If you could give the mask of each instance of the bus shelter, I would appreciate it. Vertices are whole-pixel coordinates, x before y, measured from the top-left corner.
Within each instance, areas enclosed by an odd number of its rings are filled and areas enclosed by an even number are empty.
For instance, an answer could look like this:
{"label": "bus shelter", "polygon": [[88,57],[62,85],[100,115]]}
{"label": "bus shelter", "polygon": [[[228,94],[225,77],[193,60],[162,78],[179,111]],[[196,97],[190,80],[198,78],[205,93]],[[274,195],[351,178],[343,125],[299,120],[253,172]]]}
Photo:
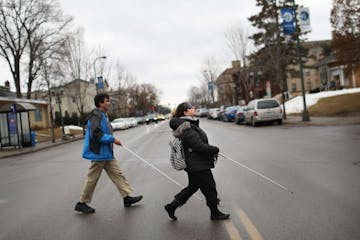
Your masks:
{"label": "bus shelter", "polygon": [[16,146],[23,147],[32,146],[32,138],[31,134],[29,112],[31,111],[35,111],[36,107],[30,103],[20,102],[14,103],[7,103],[3,104],[0,108],[0,145],[1,149],[4,147]]}

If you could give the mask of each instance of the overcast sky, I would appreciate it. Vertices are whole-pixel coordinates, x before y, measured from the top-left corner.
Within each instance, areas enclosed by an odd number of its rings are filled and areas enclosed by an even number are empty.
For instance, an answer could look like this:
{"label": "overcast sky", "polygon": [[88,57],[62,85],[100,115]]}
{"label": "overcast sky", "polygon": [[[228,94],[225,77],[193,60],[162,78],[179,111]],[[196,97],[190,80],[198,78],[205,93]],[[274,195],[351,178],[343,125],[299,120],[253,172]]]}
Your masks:
{"label": "overcast sky", "polygon": [[[125,68],[137,78],[139,83],[146,82],[153,84],[162,92],[161,103],[165,105],[171,104],[171,106],[187,99],[188,90],[191,85],[199,85],[201,77],[201,68],[205,60],[210,57],[214,57],[223,63],[225,68],[231,64],[231,59],[227,58],[224,31],[240,22],[247,28],[251,24],[246,20],[250,16],[255,14],[259,11],[255,6],[255,0],[156,0],[59,0],[65,14],[72,15],[76,26],[81,27],[85,30],[85,40],[87,47],[96,49],[100,46],[106,51],[107,61],[112,62],[120,61]],[[321,40],[330,39],[331,26],[329,20],[332,0],[297,0],[296,3],[310,8],[310,16],[312,32],[306,36],[310,40]],[[11,82],[12,90],[15,89],[7,66],[1,58],[0,63],[0,84],[2,85],[7,79]]]}

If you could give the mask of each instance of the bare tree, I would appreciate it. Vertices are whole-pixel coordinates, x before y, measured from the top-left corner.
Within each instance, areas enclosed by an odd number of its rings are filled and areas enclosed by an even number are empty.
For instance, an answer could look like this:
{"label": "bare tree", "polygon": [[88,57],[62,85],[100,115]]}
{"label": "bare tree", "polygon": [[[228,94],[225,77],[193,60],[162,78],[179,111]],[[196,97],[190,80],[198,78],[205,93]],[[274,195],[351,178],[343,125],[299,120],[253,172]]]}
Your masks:
{"label": "bare tree", "polygon": [[128,101],[130,112],[134,113],[137,112],[143,112],[141,113],[151,112],[155,111],[155,107],[158,105],[160,92],[154,85],[146,83],[141,84],[133,83],[127,90],[128,97]]}
{"label": "bare tree", "polygon": [[195,105],[199,105],[200,104],[200,100],[201,96],[200,90],[199,88],[195,86],[191,86],[189,89],[188,94],[188,99],[190,100],[188,100],[191,104]]}
{"label": "bare tree", "polygon": [[337,59],[340,63],[344,64],[346,68],[352,69],[352,66],[359,65],[360,61],[360,1],[340,0],[333,0],[333,8],[331,12],[331,21],[333,29],[332,49],[334,50]]}
{"label": "bare tree", "polygon": [[71,80],[75,80],[75,86],[70,93],[66,93],[72,98],[74,103],[76,104],[77,110],[80,115],[80,119],[83,119],[85,114],[86,97],[88,94],[89,87],[84,87],[84,80],[87,81],[91,75],[91,69],[90,54],[85,45],[83,38],[83,31],[80,29],[78,29],[74,32],[68,34],[65,43],[65,50],[63,55],[65,61],[62,61],[63,68],[65,69],[65,73]]}
{"label": "bare tree", "polygon": [[[214,57],[210,57],[205,60],[201,70],[202,79],[205,80],[200,84],[202,85],[201,89],[210,89],[207,91],[203,91],[203,94],[209,96],[210,93],[210,96],[213,104],[215,101],[215,95],[214,95],[216,83],[215,82],[218,76],[220,67],[219,63]],[[209,98],[204,96],[204,99]],[[203,84],[204,85],[206,86],[204,88]]]}
{"label": "bare tree", "polygon": [[226,44],[229,52],[232,57],[231,60],[240,61],[239,69],[233,69],[236,71],[233,75],[232,78],[234,86],[234,100],[235,104],[237,104],[241,95],[247,102],[249,99],[249,92],[251,87],[248,76],[247,63],[247,59],[249,52],[249,36],[248,31],[244,29],[241,23],[233,26],[228,29],[225,33]]}
{"label": "bare tree", "polygon": [[243,64],[243,68],[244,66],[245,68],[247,61],[246,59],[249,52],[249,36],[248,31],[244,29],[241,23],[238,24],[233,26],[228,29],[225,33],[226,45],[230,54],[231,58],[231,60],[241,60]]}
{"label": "bare tree", "polygon": [[37,77],[40,70],[42,59],[50,57],[54,51],[58,51],[62,49],[58,46],[63,46],[66,38],[64,31],[72,20],[72,17],[64,17],[57,0],[38,0],[36,1],[28,1],[27,12],[31,14],[28,16],[19,16],[26,30],[28,43],[28,51],[29,61],[27,67],[28,72],[27,91],[27,98],[31,97],[32,86],[33,82]]}
{"label": "bare tree", "polygon": [[13,0],[9,1],[0,1],[0,56],[4,58],[8,64],[13,78],[17,97],[21,99],[21,88],[20,75],[21,71],[20,66],[20,62],[23,55],[28,42],[26,34],[26,29],[19,16],[30,17],[25,5],[27,1],[18,1]]}
{"label": "bare tree", "polygon": [[[0,56],[4,57],[10,68],[13,78],[15,84],[17,97],[21,97],[21,63],[23,62],[26,66],[28,78],[27,83],[27,98],[30,98],[32,85],[38,74],[40,69],[41,56],[49,56],[53,50],[57,45],[62,44],[63,38],[61,37],[63,29],[71,22],[71,18],[64,18],[56,0],[39,0],[35,1],[17,0],[4,0],[0,2],[0,49],[1,51]],[[23,60],[25,55],[28,57],[28,61]]]}
{"label": "bare tree", "polygon": [[118,61],[116,64],[116,85],[118,90],[119,90],[123,89],[124,85],[125,80],[126,82],[126,78],[127,76],[126,71],[123,65]]}
{"label": "bare tree", "polygon": [[48,100],[49,100],[50,116],[51,126],[52,142],[55,142],[55,135],[54,131],[55,125],[54,112],[55,112],[53,108],[53,94],[52,90],[62,85],[64,79],[63,70],[61,67],[60,60],[59,56],[53,56],[52,58],[44,59],[41,61],[39,75],[40,79],[39,80],[40,84],[39,85],[41,89],[45,89],[45,94]]}
{"label": "bare tree", "polygon": [[69,75],[71,79],[79,79],[88,80],[91,75],[91,71],[90,54],[85,45],[83,37],[83,29],[77,29],[76,31],[68,34],[65,43],[65,59],[64,64],[66,68],[67,75]]}

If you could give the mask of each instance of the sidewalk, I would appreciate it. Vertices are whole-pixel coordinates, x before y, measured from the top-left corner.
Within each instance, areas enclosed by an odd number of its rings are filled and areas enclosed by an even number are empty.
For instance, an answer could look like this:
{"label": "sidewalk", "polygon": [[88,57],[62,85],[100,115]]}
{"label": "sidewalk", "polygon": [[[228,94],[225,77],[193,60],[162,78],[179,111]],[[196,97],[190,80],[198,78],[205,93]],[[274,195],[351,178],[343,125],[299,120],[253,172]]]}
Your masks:
{"label": "sidewalk", "polygon": [[297,116],[291,115],[286,117],[288,118],[284,120],[283,119],[283,124],[287,126],[334,126],[355,125],[360,125],[360,115],[357,115],[345,117],[311,117],[310,115],[310,121],[306,121],[306,122],[302,121],[302,116]]}
{"label": "sidewalk", "polygon": [[[333,126],[356,125],[360,125],[360,115],[355,115],[357,116],[345,117],[310,117],[310,121],[304,123],[301,116],[287,116],[287,119],[283,120],[283,126],[290,127],[297,127],[320,126]],[[75,138],[66,140],[57,139],[54,143],[50,141],[38,143],[33,147],[27,147],[22,149],[16,148],[6,148],[0,151],[0,159],[3,158],[20,155],[28,153],[34,152],[53,147],[63,144],[66,144],[71,142],[80,140],[84,138],[82,134],[80,135],[75,135]]]}
{"label": "sidewalk", "polygon": [[75,135],[75,137],[67,140],[57,139],[54,143],[51,141],[42,142],[38,143],[33,147],[26,147],[21,149],[13,147],[7,147],[0,150],[0,159],[3,158],[9,157],[16,156],[28,153],[35,152],[45,149],[72,142],[80,140],[84,138],[85,137],[81,134],[82,135]]}

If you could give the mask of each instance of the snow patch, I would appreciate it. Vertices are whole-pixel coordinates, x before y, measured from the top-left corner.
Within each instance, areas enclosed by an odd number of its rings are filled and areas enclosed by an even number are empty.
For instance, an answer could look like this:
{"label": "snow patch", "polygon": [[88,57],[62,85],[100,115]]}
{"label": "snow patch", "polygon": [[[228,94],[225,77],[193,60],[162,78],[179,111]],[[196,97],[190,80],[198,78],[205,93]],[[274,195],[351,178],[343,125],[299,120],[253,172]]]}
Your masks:
{"label": "snow patch", "polygon": [[[305,95],[307,108],[317,103],[319,99],[329,97],[340,95],[347,94],[357,93],[360,92],[360,88],[353,88],[351,89],[347,89],[332,91],[327,91],[316,93],[311,94],[307,94]],[[285,103],[285,107],[286,111],[288,114],[293,113],[300,113],[304,110],[303,103],[303,98],[302,96],[298,96],[290,100]]]}

